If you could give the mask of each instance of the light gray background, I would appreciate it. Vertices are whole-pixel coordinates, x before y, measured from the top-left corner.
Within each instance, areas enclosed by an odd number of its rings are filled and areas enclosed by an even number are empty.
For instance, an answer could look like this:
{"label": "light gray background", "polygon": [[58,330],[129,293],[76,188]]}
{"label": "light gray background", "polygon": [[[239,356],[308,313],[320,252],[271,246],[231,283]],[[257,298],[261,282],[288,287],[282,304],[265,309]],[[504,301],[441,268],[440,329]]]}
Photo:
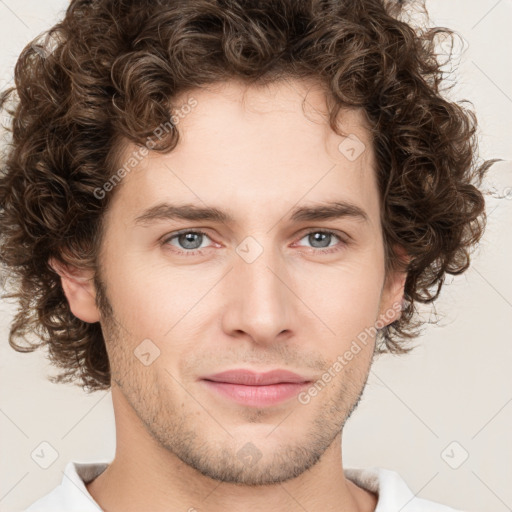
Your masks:
{"label": "light gray background", "polygon": [[[416,495],[465,510],[502,512],[512,510],[512,390],[510,369],[512,365],[511,321],[512,315],[512,278],[510,270],[512,205],[512,129],[512,77],[510,56],[506,49],[511,47],[512,0],[426,1],[432,22],[455,29],[464,38],[467,48],[461,56],[456,88],[452,95],[472,101],[480,121],[481,157],[500,157],[506,162],[495,165],[488,185],[509,198],[488,198],[489,223],[485,236],[475,257],[473,266],[463,277],[449,278],[435,309],[444,315],[441,327],[430,326],[416,343],[418,347],[408,356],[384,356],[375,362],[363,399],[345,428],[344,439],[344,462],[346,467],[380,466],[398,471]],[[14,306],[0,302],[0,433],[0,476],[0,511],[19,511],[61,482],[63,466],[70,460],[87,461],[111,460],[114,456],[115,432],[110,391],[86,395],[78,387],[50,384],[45,376],[54,372],[41,352],[20,355],[8,346],[7,335]],[[4,88],[12,79],[12,68],[21,49],[34,37],[51,26],[68,6],[64,0],[31,1],[0,0],[0,88]],[[35,463],[30,454],[45,440],[59,453],[56,460],[46,471]],[[468,457],[457,470],[452,468],[462,461],[467,451]]]}

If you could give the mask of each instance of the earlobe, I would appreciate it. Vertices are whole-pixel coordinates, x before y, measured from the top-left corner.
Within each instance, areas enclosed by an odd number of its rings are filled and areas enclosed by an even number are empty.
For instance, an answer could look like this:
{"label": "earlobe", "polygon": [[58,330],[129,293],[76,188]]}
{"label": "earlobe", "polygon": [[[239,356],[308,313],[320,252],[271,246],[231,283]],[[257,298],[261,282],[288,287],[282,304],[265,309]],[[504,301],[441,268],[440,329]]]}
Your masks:
{"label": "earlobe", "polygon": [[401,315],[405,281],[406,277],[406,273],[400,273],[403,275],[393,277],[388,286],[383,292],[379,317],[379,322],[384,325],[388,325],[399,319]]}
{"label": "earlobe", "polygon": [[48,263],[60,277],[62,287],[72,313],[81,320],[88,323],[94,323],[100,321],[100,313],[95,302],[95,289],[93,281],[94,274],[93,271],[88,271],[64,265],[51,258]]}
{"label": "earlobe", "polygon": [[[401,315],[404,296],[405,283],[407,278],[407,271],[394,270],[387,276],[382,295],[380,312],[379,317],[380,322],[388,325],[399,319]],[[395,247],[395,252],[401,260],[408,263],[411,260],[402,247]]]}

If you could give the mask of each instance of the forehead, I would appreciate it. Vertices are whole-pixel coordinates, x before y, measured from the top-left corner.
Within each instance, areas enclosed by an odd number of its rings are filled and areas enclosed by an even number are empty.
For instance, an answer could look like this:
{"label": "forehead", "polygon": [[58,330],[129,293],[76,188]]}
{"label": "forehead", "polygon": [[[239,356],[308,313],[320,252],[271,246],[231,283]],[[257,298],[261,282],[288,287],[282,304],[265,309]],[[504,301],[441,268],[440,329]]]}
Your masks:
{"label": "forehead", "polygon": [[[231,217],[261,215],[262,210],[276,216],[300,203],[345,200],[358,203],[372,216],[378,215],[378,193],[375,180],[374,157],[370,134],[361,111],[345,110],[340,113],[338,124],[344,136],[336,134],[329,126],[326,99],[322,89],[309,81],[285,81],[264,86],[249,86],[233,80],[189,91],[173,99],[174,113],[180,113],[177,125],[180,137],[177,147],[167,154],[151,152],[125,176],[113,199],[120,201],[134,214],[150,204],[163,200],[212,206],[225,210]],[[132,144],[126,144],[118,165],[123,166],[138,148]],[[180,111],[180,104],[193,106]]]}
{"label": "forehead", "polygon": [[[294,80],[288,79],[265,85],[249,85],[236,80],[213,84],[184,93],[173,100],[173,108],[179,115],[173,118],[178,122],[182,146],[189,143],[196,144],[201,136],[201,143],[210,146],[225,140],[228,144],[226,149],[233,150],[241,143],[244,149],[257,145],[276,156],[280,154],[279,149],[300,155],[311,147],[329,152],[335,149],[334,159],[339,157],[337,145],[340,137],[328,125],[328,108],[325,94],[320,84],[310,80]],[[337,124],[342,133],[357,135],[360,140],[370,143],[370,133],[362,110],[344,109],[338,117]],[[192,97],[196,103],[194,109],[185,113],[185,107]],[[300,136],[301,141],[307,139],[309,143],[298,148],[296,136]]]}

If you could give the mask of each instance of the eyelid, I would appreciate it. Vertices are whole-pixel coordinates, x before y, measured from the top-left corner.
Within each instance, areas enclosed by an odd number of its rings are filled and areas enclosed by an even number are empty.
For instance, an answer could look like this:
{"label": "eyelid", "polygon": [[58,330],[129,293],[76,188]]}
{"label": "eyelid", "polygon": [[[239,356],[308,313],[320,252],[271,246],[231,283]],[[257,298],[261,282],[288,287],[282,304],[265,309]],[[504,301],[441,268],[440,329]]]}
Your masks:
{"label": "eyelid", "polygon": [[301,239],[310,234],[315,233],[325,233],[334,235],[342,241],[348,243],[351,238],[347,233],[334,229],[323,227],[325,228],[307,228],[298,235],[298,238]]}
{"label": "eyelid", "polygon": [[[313,254],[325,254],[339,252],[349,244],[352,239],[349,235],[343,232],[339,232],[335,229],[323,228],[307,228],[297,235],[297,241],[292,245],[305,249],[309,249],[309,252]],[[341,241],[336,245],[331,247],[321,248],[307,247],[295,244],[305,237],[314,233],[321,233],[333,235]],[[170,241],[178,237],[183,234],[189,233],[200,234],[207,237],[214,242],[212,237],[203,229],[199,228],[186,228],[170,233],[163,236],[160,243],[164,246],[170,245]],[[181,255],[191,256],[201,254],[210,247],[209,247],[190,250],[184,250],[177,248],[170,249],[174,254]]]}
{"label": "eyelid", "polygon": [[[312,254],[324,254],[335,253],[340,251],[348,245],[350,237],[348,235],[344,236],[336,230],[329,229],[325,228],[308,229],[299,236],[297,242],[292,245],[301,248],[306,249]],[[309,235],[316,233],[320,233],[329,235],[333,236],[339,240],[339,241],[336,245],[323,248],[305,247],[307,246],[297,245],[298,242]]]}
{"label": "eyelid", "polygon": [[[200,228],[190,228],[186,229],[182,229],[174,232],[168,233],[161,237],[160,242],[163,245],[165,245],[172,240],[184,234],[191,233],[204,235],[213,241],[212,237],[204,230]],[[191,253],[196,250],[201,250],[196,248],[195,250],[185,251],[183,252]]]}

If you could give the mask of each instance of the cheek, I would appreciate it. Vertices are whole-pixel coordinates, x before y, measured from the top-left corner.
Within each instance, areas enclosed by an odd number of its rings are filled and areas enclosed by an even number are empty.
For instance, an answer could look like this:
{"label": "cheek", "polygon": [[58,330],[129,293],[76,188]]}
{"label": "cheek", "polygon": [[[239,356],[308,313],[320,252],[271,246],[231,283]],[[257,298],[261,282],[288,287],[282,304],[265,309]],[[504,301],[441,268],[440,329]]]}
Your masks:
{"label": "cheek", "polygon": [[130,257],[117,258],[112,254],[109,268],[107,293],[115,313],[116,317],[134,340],[148,338],[161,338],[165,332],[169,330],[176,321],[176,317],[183,308],[184,299],[181,287],[174,282],[162,277],[162,270],[150,265],[142,265],[138,262],[131,261]]}
{"label": "cheek", "polygon": [[299,287],[299,295],[314,313],[335,335],[340,341],[348,343],[366,328],[372,326],[377,319],[383,276],[375,260],[372,264],[363,265],[355,262],[329,269],[328,272],[319,272]]}
{"label": "cheek", "polygon": [[116,266],[109,283],[111,289],[109,293],[116,316],[130,334],[131,345],[136,346],[147,338],[151,340],[160,348],[162,357],[159,362],[174,360],[188,350],[197,350],[197,342],[204,338],[206,331],[211,325],[211,321],[224,307],[214,287],[225,272],[224,268],[216,272],[211,269],[200,272],[200,265],[193,268],[171,268],[168,262],[151,265],[141,265],[139,261],[130,261],[127,257],[123,262]]}

